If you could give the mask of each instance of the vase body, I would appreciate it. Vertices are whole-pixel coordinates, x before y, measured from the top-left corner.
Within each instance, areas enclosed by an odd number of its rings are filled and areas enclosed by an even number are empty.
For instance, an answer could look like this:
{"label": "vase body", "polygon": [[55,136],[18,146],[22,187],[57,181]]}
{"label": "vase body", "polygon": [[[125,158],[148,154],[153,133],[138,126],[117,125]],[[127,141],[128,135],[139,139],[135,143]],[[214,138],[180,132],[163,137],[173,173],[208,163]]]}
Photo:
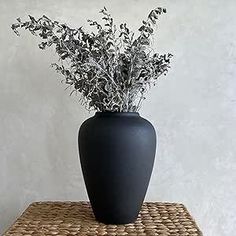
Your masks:
{"label": "vase body", "polygon": [[152,172],[156,148],[156,135],[155,130],[151,123],[139,116],[139,114],[134,112],[97,112],[94,116],[85,121],[81,126],[79,132],[79,146],[80,160],[83,174],[87,191],[94,214],[97,220],[106,224],[125,224],[135,221],[141,208],[147,189]]}

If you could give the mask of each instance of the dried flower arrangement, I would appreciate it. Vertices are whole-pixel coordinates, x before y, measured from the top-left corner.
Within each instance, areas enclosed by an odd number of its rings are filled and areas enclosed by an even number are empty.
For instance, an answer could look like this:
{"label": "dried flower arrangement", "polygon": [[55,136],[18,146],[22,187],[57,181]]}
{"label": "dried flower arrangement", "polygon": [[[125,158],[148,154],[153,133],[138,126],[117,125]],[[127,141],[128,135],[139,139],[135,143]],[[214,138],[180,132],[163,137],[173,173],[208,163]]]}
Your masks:
{"label": "dried flower arrangement", "polygon": [[158,78],[163,74],[165,75],[170,66],[171,53],[161,54],[153,52],[151,45],[155,27],[158,19],[161,14],[166,13],[166,9],[158,7],[152,10],[139,29],[139,34],[135,39],[135,34],[128,28],[126,23],[122,24],[117,28],[105,6],[100,12],[102,15],[103,25],[96,21],[88,20],[89,25],[96,28],[95,32],[87,33],[82,27],[75,29],[69,27],[65,24],[61,24],[57,21],[53,21],[44,15],[37,20],[33,16],[29,16],[30,20],[23,22],[19,17],[14,25],[13,23],[12,28],[17,35],[19,35],[18,28],[23,28],[33,34],[42,38],[39,48],[44,50],[48,47],[55,46],[55,50],[59,57],[59,63],[53,63],[52,66],[65,77],[64,81],[72,90],[71,94],[79,92],[81,95],[81,100],[88,110],[94,109],[100,111],[130,112],[139,110],[142,102],[145,98],[144,95],[150,87],[156,83]]}

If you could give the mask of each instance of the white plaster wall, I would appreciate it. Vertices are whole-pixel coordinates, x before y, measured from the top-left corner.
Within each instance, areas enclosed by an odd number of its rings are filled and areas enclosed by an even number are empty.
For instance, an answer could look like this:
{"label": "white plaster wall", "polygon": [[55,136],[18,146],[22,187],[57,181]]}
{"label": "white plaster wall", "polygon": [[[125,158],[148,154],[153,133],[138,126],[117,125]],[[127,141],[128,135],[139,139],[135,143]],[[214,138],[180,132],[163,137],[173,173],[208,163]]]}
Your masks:
{"label": "white plaster wall", "polygon": [[112,13],[119,24],[123,19],[133,28],[137,28],[150,9],[157,6],[166,6],[169,13],[161,18],[157,46],[160,52],[171,52],[175,56],[168,76],[160,82],[158,86],[151,91],[141,111],[142,115],[150,120],[159,132],[159,146],[155,166],[146,200],[183,202],[197,221],[205,236],[234,236],[236,231],[236,78],[236,0],[169,0],[165,1],[117,0],[92,0],[88,1],[76,0],[0,0],[0,234],[4,231],[31,202],[41,200],[81,200],[87,198],[77,154],[77,131],[83,120],[92,115],[79,105],[76,97],[68,97],[69,92],[63,91],[64,86],[58,81],[58,75],[48,66],[56,58],[53,51],[40,51],[37,47],[37,39],[24,32],[19,39],[9,28],[18,16],[25,17],[28,13],[38,17],[44,14],[75,27],[85,23],[85,19],[98,17],[98,10],[105,5]]}

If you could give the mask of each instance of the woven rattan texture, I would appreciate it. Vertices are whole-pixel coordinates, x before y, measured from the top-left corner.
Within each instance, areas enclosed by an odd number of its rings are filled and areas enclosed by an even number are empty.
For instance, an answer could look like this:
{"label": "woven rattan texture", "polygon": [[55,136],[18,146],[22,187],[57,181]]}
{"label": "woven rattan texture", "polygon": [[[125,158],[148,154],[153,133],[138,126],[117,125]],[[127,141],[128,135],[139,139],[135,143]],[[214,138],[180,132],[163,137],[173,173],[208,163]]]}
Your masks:
{"label": "woven rattan texture", "polygon": [[100,236],[104,235],[111,236],[121,236],[125,235],[134,236],[150,236],[154,235],[163,236],[200,236],[202,235],[197,226],[185,207],[181,204],[173,203],[144,203],[138,218],[134,223],[122,225],[106,225],[95,220],[90,204],[87,202],[37,202],[30,205],[22,215],[4,235],[7,236],[28,236],[32,235],[37,236],[46,236],[50,235],[65,236],[71,236],[75,235],[84,236]]}

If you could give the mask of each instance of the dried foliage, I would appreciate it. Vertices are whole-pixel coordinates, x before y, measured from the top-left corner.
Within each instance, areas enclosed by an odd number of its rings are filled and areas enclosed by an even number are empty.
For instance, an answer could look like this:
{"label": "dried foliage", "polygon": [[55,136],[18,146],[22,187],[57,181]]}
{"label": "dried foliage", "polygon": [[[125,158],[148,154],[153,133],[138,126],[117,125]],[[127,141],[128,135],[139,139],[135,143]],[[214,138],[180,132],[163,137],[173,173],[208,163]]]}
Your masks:
{"label": "dried foliage", "polygon": [[121,112],[138,111],[142,102],[145,98],[144,95],[149,88],[156,83],[158,78],[163,74],[165,75],[169,68],[171,54],[166,54],[162,55],[154,52],[151,46],[153,33],[158,19],[161,14],[166,13],[166,9],[160,7],[152,10],[148,16],[146,21],[143,21],[137,37],[130,31],[125,22],[118,27],[114,24],[113,19],[105,7],[100,12],[102,16],[102,22],[101,24],[96,21],[88,20],[89,25],[95,28],[94,32],[89,33],[84,31],[82,27],[74,29],[62,24],[57,21],[53,21],[46,16],[36,19],[32,16],[29,16],[29,21],[22,21],[19,17],[14,25],[13,23],[12,28],[17,35],[19,35],[18,29],[23,28],[42,39],[39,48],[44,49],[54,46],[60,62],[51,64],[55,69],[65,77],[64,81],[72,90],[71,94],[79,92],[81,95],[81,102],[89,109],[94,109],[98,111],[116,111]]}

